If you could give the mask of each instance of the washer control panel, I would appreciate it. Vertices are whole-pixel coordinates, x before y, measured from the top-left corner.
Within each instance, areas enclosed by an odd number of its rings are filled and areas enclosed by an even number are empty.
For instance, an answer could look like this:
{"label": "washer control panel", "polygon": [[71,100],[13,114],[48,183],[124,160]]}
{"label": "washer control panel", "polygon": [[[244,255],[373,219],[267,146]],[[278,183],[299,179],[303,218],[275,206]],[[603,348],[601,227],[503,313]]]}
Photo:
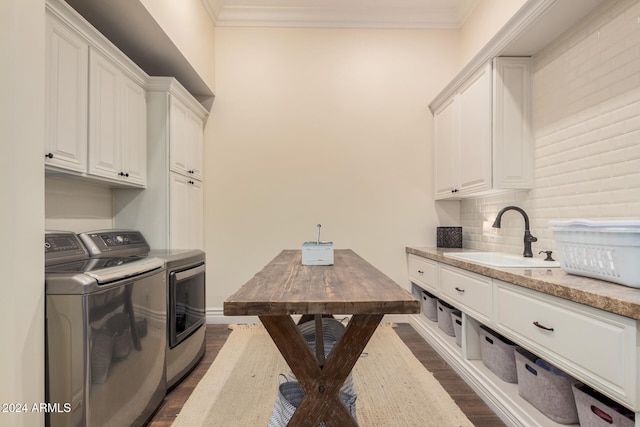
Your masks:
{"label": "washer control panel", "polygon": [[144,255],[148,253],[150,249],[143,235],[139,231],[129,230],[101,230],[91,232],[81,233],[80,238],[87,248],[91,256],[117,256]]}
{"label": "washer control panel", "polygon": [[49,231],[45,233],[44,241],[45,261],[45,265],[76,261],[88,258],[88,253],[76,234],[72,232],[54,231]]}
{"label": "washer control panel", "polygon": [[147,243],[139,232],[122,232],[120,233],[100,233],[99,236],[103,243],[107,246],[136,245],[143,243]]}

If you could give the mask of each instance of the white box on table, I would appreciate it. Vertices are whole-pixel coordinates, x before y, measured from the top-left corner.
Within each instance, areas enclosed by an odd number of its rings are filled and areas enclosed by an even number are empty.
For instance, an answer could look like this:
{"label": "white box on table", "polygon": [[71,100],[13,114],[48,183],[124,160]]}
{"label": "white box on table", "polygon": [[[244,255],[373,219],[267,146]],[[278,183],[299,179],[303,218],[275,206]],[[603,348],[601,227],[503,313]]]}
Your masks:
{"label": "white box on table", "polygon": [[304,242],[302,246],[302,265],[334,265],[334,253],[333,242],[324,242],[310,241],[308,242]]}

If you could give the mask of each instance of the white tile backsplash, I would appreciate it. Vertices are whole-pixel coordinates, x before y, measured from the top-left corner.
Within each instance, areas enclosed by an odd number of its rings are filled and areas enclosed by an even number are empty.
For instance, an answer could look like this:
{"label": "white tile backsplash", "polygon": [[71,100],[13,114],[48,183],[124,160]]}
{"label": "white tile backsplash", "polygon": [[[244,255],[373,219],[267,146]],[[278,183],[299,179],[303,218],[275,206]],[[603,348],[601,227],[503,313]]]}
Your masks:
{"label": "white tile backsplash", "polygon": [[498,211],[506,205],[518,205],[530,215],[532,233],[539,238],[533,245],[534,254],[541,250],[556,249],[552,233],[548,225],[548,220],[577,218],[608,219],[615,218],[640,219],[640,3],[636,0],[620,0],[604,2],[591,14],[533,57],[532,131],[535,143],[535,186],[533,190],[465,200],[461,204],[461,219],[464,247],[476,249],[522,253],[523,219],[516,211],[505,214],[501,230],[490,229]]}

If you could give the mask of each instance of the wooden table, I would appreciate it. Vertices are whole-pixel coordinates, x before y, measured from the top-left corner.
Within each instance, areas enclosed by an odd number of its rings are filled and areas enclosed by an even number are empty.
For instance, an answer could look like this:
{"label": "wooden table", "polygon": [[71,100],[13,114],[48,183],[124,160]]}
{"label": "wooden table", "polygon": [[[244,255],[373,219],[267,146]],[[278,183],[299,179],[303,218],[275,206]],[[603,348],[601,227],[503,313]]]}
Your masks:
{"label": "wooden table", "polygon": [[[290,426],[317,426],[323,421],[327,427],[358,425],[338,396],[340,389],[385,314],[420,313],[420,301],[381,272],[350,250],[334,250],[334,266],[306,266],[301,264],[301,250],[284,250],[235,293],[224,302],[224,314],[228,316],[258,315],[263,324],[305,392],[305,396],[290,422]],[[335,314],[353,314],[342,337],[325,360],[323,352],[321,325],[321,316]],[[316,321],[317,355],[313,354],[291,317],[292,314],[313,315]]]}

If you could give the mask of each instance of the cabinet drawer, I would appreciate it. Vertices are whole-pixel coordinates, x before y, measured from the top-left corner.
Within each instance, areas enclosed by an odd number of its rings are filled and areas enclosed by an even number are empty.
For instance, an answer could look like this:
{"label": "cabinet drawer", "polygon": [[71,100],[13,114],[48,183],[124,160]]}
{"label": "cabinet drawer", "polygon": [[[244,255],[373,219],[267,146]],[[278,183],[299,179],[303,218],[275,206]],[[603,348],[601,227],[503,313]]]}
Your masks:
{"label": "cabinet drawer", "polygon": [[480,320],[489,321],[491,316],[492,298],[492,279],[487,277],[453,267],[442,265],[440,267],[440,282],[442,294],[448,297],[457,308],[470,314]]}
{"label": "cabinet drawer", "polygon": [[548,360],[580,380],[597,388],[614,399],[638,409],[638,399],[634,384],[638,374],[636,365],[637,343],[635,320],[631,319],[496,280],[497,323],[503,330],[511,332],[517,340],[539,356]]}
{"label": "cabinet drawer", "polygon": [[425,289],[433,292],[438,293],[438,263],[427,259],[410,254],[408,257],[408,267],[410,280],[421,286]]}

